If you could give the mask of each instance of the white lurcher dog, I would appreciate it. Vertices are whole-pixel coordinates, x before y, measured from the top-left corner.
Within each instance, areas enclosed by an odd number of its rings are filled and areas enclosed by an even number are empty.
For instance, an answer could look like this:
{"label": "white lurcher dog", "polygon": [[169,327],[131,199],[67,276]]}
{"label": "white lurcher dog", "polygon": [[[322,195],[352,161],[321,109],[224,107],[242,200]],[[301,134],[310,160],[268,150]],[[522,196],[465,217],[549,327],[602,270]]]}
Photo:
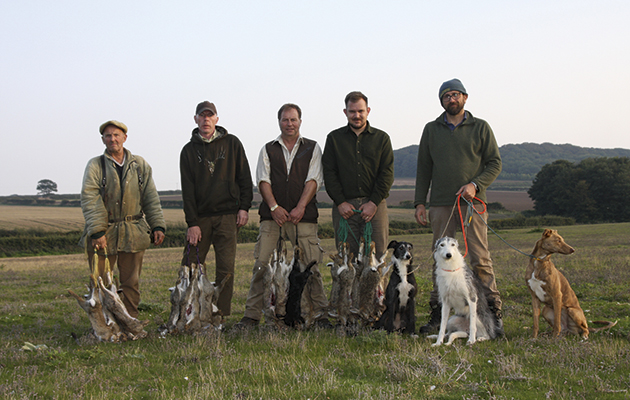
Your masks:
{"label": "white lurcher dog", "polygon": [[[432,346],[439,346],[444,342],[445,336],[448,336],[446,344],[451,345],[455,339],[468,337],[468,344],[471,345],[478,341],[497,338],[501,328],[497,326],[489,307],[480,280],[467,265],[458,248],[458,241],[452,238],[446,237],[437,241],[434,254],[436,273],[436,283],[442,307],[440,331],[438,335],[432,335],[428,338],[438,338]],[[455,310],[454,315],[449,318],[451,309]]]}

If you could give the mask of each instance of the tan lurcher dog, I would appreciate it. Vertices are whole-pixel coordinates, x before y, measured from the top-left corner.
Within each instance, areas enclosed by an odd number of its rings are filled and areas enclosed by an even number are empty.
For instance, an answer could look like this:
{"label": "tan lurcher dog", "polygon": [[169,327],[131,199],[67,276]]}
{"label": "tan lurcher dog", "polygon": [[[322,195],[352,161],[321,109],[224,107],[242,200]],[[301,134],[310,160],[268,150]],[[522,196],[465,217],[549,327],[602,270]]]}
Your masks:
{"label": "tan lurcher dog", "polygon": [[550,260],[551,255],[555,253],[568,255],[575,252],[555,230],[545,229],[541,238],[536,243],[526,271],[526,281],[532,296],[533,318],[533,338],[537,337],[539,330],[539,319],[541,312],[541,303],[546,304],[542,310],[542,315],[553,328],[553,336],[558,337],[562,331],[581,335],[583,339],[588,339],[589,332],[594,332],[614,326],[617,322],[597,321],[608,325],[597,329],[589,328],[583,311],[575,294],[566,278],[555,266]]}

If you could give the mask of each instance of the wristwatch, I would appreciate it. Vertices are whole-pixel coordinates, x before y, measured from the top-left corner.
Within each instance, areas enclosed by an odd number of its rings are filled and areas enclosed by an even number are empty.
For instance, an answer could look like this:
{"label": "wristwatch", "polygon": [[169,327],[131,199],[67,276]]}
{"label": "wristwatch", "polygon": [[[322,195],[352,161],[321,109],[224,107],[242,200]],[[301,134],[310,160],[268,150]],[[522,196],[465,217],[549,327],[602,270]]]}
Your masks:
{"label": "wristwatch", "polygon": [[271,213],[272,212],[275,211],[278,207],[280,205],[276,204],[270,208]]}

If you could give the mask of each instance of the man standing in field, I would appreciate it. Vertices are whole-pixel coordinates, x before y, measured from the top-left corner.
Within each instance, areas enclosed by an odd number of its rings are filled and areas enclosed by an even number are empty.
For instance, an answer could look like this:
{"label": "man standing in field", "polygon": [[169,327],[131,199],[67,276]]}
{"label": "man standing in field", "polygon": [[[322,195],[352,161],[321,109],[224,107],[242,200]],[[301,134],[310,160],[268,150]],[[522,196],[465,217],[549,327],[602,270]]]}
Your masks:
{"label": "man standing in field", "polygon": [[348,121],[347,125],[328,133],[322,160],[326,190],[336,206],[332,211],[333,222],[337,247],[343,239],[339,237],[339,226],[342,218],[347,221],[350,231],[347,236],[348,245],[351,252],[356,255],[359,247],[358,240],[363,236],[366,224],[371,221],[372,229],[372,239],[375,243],[377,258],[385,253],[388,242],[388,216],[386,199],[394,180],[393,151],[389,135],[385,132],[371,126],[367,120],[370,110],[367,97],[362,92],[351,92],[346,96],[344,113]]}
{"label": "man standing in field", "polygon": [[140,299],[139,282],[144,252],[150,245],[150,241],[159,246],[163,241],[166,224],[163,215],[158,194],[153,180],[151,166],[141,157],[133,154],[123,146],[127,138],[127,125],[111,119],[100,126],[101,138],[106,147],[104,154],[93,158],[88,162],[84,175],[81,194],[81,205],[85,221],[85,228],[81,240],[82,246],[87,246],[89,260],[91,264],[95,250],[98,254],[99,276],[104,277],[105,256],[107,256],[112,269],[117,262],[124,304],[131,316],[137,318]]}
{"label": "man standing in field", "polygon": [[[188,226],[186,238],[189,244],[198,247],[199,262],[204,263],[210,246],[214,246],[216,263],[216,282],[222,282],[226,276],[231,275],[220,294],[217,305],[223,316],[227,318],[231,313],[238,229],[248,223],[248,211],[251,206],[253,195],[252,181],[248,161],[243,147],[239,139],[217,124],[219,119],[215,105],[207,101],[198,103],[194,119],[198,127],[193,130],[190,141],[183,147],[180,157],[180,168],[183,204],[186,222]],[[185,248],[182,263],[188,265],[193,261],[197,262],[197,253]]]}
{"label": "man standing in field", "polygon": [[[317,143],[300,135],[301,117],[301,110],[299,106],[290,103],[282,106],[278,112],[278,117],[281,133],[279,137],[268,143],[262,148],[259,157],[256,174],[259,191],[263,198],[259,211],[261,221],[258,239],[254,252],[255,262],[244,317],[237,325],[242,327],[259,325],[263,305],[263,279],[265,268],[280,238],[289,239],[293,245],[297,243],[304,252],[306,264],[312,261],[321,262],[323,253],[317,234],[317,224],[318,214],[316,194],[323,182],[321,159],[321,149]],[[319,314],[327,307],[328,303],[323,287],[322,278],[316,263],[310,270],[314,273],[310,276],[302,296],[308,298],[315,314]],[[321,327],[333,328],[325,316],[316,322]]]}
{"label": "man standing in field", "polygon": [[[453,79],[442,84],[439,91],[439,97],[442,107],[446,110],[434,121],[430,122],[425,126],[420,142],[418,154],[415,195],[415,219],[421,225],[427,225],[427,194],[431,186],[429,218],[433,232],[433,247],[439,238],[446,236],[454,238],[460,216],[456,207],[451,218],[451,212],[459,195],[471,202],[476,198],[486,203],[486,189],[497,177],[501,171],[502,164],[498,146],[492,130],[487,122],[475,117],[464,108],[468,95],[460,80]],[[498,322],[502,325],[501,300],[496,284],[491,257],[488,248],[486,220],[488,216],[487,212],[480,215],[473,215],[466,232],[471,267],[483,283],[490,306]],[[433,276],[433,289],[430,295],[431,316],[429,322],[420,328],[420,333],[430,333],[440,325],[441,312],[434,271]],[[461,199],[461,209],[467,209],[467,204]]]}

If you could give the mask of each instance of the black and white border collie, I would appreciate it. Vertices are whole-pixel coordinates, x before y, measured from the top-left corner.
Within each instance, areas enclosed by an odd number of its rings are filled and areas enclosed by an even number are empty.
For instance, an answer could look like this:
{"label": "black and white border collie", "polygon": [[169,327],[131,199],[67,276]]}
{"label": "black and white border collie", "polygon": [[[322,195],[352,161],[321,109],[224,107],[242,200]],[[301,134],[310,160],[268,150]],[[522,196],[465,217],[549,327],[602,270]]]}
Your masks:
{"label": "black and white border collie", "polygon": [[393,249],[391,264],[393,268],[385,293],[384,304],[386,308],[378,322],[377,327],[392,332],[397,331],[410,334],[415,334],[415,298],[417,291],[417,287],[415,277],[412,271],[412,264],[413,258],[412,254],[413,244],[406,242],[399,242],[394,240],[389,243],[388,249]]}

